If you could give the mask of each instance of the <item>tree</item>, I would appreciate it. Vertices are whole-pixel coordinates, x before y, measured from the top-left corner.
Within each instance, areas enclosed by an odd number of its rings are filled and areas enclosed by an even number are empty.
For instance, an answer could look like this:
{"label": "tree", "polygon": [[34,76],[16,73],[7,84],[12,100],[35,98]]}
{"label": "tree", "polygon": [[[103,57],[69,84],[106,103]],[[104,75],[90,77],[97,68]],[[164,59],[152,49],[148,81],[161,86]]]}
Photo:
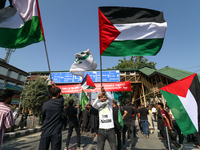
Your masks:
{"label": "tree", "polygon": [[[157,69],[155,68],[156,64],[156,63],[151,61],[149,62],[148,63],[148,59],[143,56],[131,56],[129,60],[128,61],[125,57],[121,60],[117,60],[119,61],[118,65],[115,66],[111,68],[114,69],[134,69],[132,68],[136,69],[143,66],[147,65],[152,67],[153,69]],[[110,69],[109,67],[108,69]]]}
{"label": "tree", "polygon": [[64,106],[65,104],[68,108],[69,104],[69,100],[74,100],[74,105],[78,105],[79,100],[77,96],[73,94],[73,95],[65,98],[64,101]]}
{"label": "tree", "polygon": [[38,76],[36,80],[37,81],[30,81],[28,85],[25,86],[23,91],[22,94],[23,99],[22,102],[22,106],[27,108],[33,112],[33,115],[32,126],[34,126],[34,118],[35,114],[39,116],[41,116],[42,105],[48,100],[49,100],[47,93],[48,88],[47,87],[47,83],[42,79]]}

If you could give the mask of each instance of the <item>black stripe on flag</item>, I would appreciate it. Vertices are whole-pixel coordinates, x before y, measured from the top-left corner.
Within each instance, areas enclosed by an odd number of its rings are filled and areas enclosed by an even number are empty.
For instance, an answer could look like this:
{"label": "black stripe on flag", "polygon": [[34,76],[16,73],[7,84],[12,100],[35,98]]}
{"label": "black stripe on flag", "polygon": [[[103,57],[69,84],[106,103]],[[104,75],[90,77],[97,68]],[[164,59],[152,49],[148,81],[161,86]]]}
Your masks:
{"label": "black stripe on flag", "polygon": [[104,6],[106,7],[99,7],[100,10],[105,16],[112,24],[121,24],[132,23],[149,22],[154,22],[161,23],[165,22],[163,15],[163,12],[161,12],[154,10],[142,8],[126,7],[108,7]]}
{"label": "black stripe on flag", "polygon": [[194,97],[197,103],[198,113],[198,124],[200,120],[200,85],[199,80],[197,76],[198,75],[195,75],[189,89]]}

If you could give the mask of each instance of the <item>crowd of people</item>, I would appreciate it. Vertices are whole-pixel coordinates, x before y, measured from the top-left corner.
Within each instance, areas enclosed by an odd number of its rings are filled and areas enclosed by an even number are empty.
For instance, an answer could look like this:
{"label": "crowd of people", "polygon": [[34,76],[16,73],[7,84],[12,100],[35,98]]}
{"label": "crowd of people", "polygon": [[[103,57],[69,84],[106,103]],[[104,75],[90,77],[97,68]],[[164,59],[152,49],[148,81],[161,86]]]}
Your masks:
{"label": "crowd of people", "polygon": [[[93,137],[97,136],[97,150],[104,150],[105,142],[107,140],[110,146],[111,150],[115,150],[126,149],[126,144],[128,137],[130,140],[130,148],[134,149],[135,145],[134,140],[137,131],[135,124],[138,121],[140,132],[148,139],[150,134],[154,134],[154,123],[157,122],[157,128],[160,134],[160,138],[166,140],[166,149],[171,150],[171,142],[180,150],[183,148],[183,143],[184,137],[172,113],[168,107],[164,107],[162,103],[158,103],[157,105],[149,105],[145,107],[144,103],[136,108],[130,104],[130,100],[126,99],[124,106],[117,105],[117,101],[112,99],[111,95],[105,91],[104,87],[101,87],[101,92],[93,103],[85,105],[85,108],[81,111],[82,107],[78,105],[74,106],[74,100],[69,100],[69,106],[63,106],[64,100],[60,87],[59,89],[53,81],[51,83],[53,87],[50,91],[52,98],[43,104],[41,115],[43,120],[41,137],[39,146],[39,150],[48,150],[50,145],[52,150],[61,150],[62,140],[62,132],[63,128],[66,129],[68,122],[68,134],[66,144],[64,150],[68,150],[73,129],[75,129],[77,137],[77,150],[81,150],[81,134],[87,132],[91,132]],[[14,113],[9,107],[5,106],[10,104],[13,96],[14,92],[10,90],[0,90],[0,139],[0,150],[4,134],[6,128],[11,128],[18,115],[18,108],[16,105]],[[26,124],[28,114],[28,110],[25,108],[20,122],[24,122]],[[199,133],[195,133],[187,137],[196,137],[197,140],[196,147],[199,147],[200,140]],[[178,136],[178,142],[177,140],[176,133]]]}

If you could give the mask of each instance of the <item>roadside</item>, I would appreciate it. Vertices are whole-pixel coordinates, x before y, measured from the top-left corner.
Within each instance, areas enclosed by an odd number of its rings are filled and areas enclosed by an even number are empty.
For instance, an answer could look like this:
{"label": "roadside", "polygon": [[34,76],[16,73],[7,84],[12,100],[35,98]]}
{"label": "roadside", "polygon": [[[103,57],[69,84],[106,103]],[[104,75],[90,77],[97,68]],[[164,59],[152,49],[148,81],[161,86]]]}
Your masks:
{"label": "roadside", "polygon": [[[27,127],[23,129],[19,129],[18,127],[13,130],[15,131],[11,132],[11,131],[4,134],[4,138],[3,140],[4,142],[11,139],[17,138],[31,134],[36,133],[41,131],[41,126],[38,126],[39,120],[38,116],[37,118],[36,116],[34,120],[35,124],[34,122],[35,127],[33,128],[31,128],[32,124],[32,116],[31,116],[27,118]],[[18,115],[20,116],[16,119],[15,124],[17,126],[18,126],[21,118],[21,115]]]}

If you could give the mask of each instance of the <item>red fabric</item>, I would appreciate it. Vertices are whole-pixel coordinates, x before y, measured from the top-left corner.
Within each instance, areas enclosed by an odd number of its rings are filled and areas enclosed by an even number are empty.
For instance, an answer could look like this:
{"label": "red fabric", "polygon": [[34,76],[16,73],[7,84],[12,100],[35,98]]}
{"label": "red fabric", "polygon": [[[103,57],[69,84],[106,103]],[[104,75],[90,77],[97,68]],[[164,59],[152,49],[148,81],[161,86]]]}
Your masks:
{"label": "red fabric", "polygon": [[38,0],[36,0],[37,7],[39,19],[40,21],[40,25],[43,37],[44,41],[45,39],[44,32],[42,24],[41,16],[39,6]]}
{"label": "red fabric", "polygon": [[[131,85],[130,81],[125,81],[127,82],[119,82],[107,83],[103,83],[103,85],[106,91],[132,91],[131,86]],[[78,93],[82,92],[82,88],[81,88],[80,84],[75,84],[71,85],[57,85],[57,87],[61,88],[62,93],[65,94],[69,94]],[[89,89],[83,91],[87,92],[100,92],[101,90],[101,83],[95,83],[96,88],[94,89]]]}
{"label": "red fabric", "polygon": [[99,31],[100,47],[100,55],[101,55],[120,33],[113,25],[104,15],[100,10],[101,9],[98,9],[99,21]]}
{"label": "red fabric", "polygon": [[160,112],[163,118],[163,119],[164,126],[168,126],[168,125],[165,119],[164,118],[167,117],[169,121],[171,127],[171,123],[169,115],[165,110],[161,110]]}
{"label": "red fabric", "polygon": [[92,87],[96,88],[95,84],[94,83],[88,74],[87,73],[87,78],[86,85],[88,85]]}
{"label": "red fabric", "polygon": [[189,89],[195,75],[197,75],[197,73],[194,74],[187,77],[177,81],[173,83],[168,85],[161,88],[159,89],[176,95],[183,97],[186,97],[188,90]]}

